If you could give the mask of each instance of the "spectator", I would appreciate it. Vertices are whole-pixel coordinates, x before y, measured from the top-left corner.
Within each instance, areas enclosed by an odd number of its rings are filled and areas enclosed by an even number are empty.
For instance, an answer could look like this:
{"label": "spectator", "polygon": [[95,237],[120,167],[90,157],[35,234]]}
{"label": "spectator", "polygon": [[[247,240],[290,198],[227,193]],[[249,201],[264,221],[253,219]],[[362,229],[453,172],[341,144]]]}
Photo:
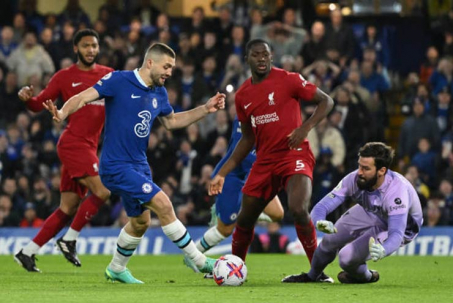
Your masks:
{"label": "spectator", "polygon": [[433,95],[437,95],[446,85],[452,91],[453,79],[453,64],[449,58],[442,58],[439,62],[437,68],[431,75],[429,79],[429,83],[431,86]]}
{"label": "spectator", "polygon": [[331,154],[330,160],[332,165],[341,171],[343,170],[343,165],[346,151],[345,147],[345,143],[342,135],[338,129],[332,126],[329,120],[326,118],[319,122],[317,126],[310,131],[307,137],[310,143],[310,146],[315,157],[315,159],[319,157],[322,150],[328,149]]}
{"label": "spectator", "polygon": [[213,147],[211,149],[209,153],[205,158],[204,160],[204,164],[208,164],[214,167],[215,167],[220,160],[225,156],[228,149],[228,141],[226,137],[222,136],[218,136]]}
{"label": "spectator", "polygon": [[283,55],[291,55],[295,57],[302,50],[303,44],[307,38],[307,33],[304,29],[296,27],[277,21],[270,23],[264,27],[265,34],[259,36],[264,36],[264,39],[270,42],[272,46],[273,54],[273,59],[276,63],[280,62]]}
{"label": "spectator", "polygon": [[[322,198],[331,192],[341,179],[342,173],[342,163],[337,167],[333,165],[333,155],[332,150],[328,147],[322,147],[319,152],[319,156],[317,158],[317,162],[313,174],[313,193],[312,197],[313,205],[320,201]],[[337,212],[337,220],[341,214]]]}
{"label": "spectator", "polygon": [[17,48],[18,44],[12,40],[14,36],[13,28],[9,26],[4,26],[1,31],[0,50],[0,62],[6,62],[7,58],[9,57],[13,50]]}
{"label": "spectator", "polygon": [[420,68],[420,81],[423,83],[428,83],[429,80],[432,74],[435,70],[438,64],[439,56],[438,50],[433,46],[429,46],[426,53],[426,58],[425,60],[422,64]]}
{"label": "spectator", "polygon": [[354,35],[352,29],[347,25],[343,21],[343,17],[341,12],[338,8],[330,12],[330,23],[326,27],[326,37],[327,49],[332,49],[336,50],[344,61],[348,61],[354,57],[355,43]]}
{"label": "spectator", "polygon": [[90,19],[86,12],[82,8],[79,0],[67,0],[67,3],[64,9],[58,17],[60,25],[62,25],[69,21],[72,24],[79,29],[79,26],[83,24],[86,27],[90,27]]}
{"label": "spectator", "polygon": [[431,146],[429,140],[426,138],[421,138],[418,142],[418,151],[413,157],[411,161],[413,165],[417,166],[421,178],[423,182],[427,184],[430,188],[434,188],[436,183],[437,163],[437,156],[435,152],[431,150]]}
{"label": "spectator", "polygon": [[12,207],[13,206],[11,198],[7,195],[1,194],[0,197],[0,227],[15,227],[19,226],[20,220],[20,218],[16,211],[13,210]]}
{"label": "spectator", "polygon": [[25,209],[23,218],[21,221],[19,226],[22,228],[32,227],[33,228],[39,228],[44,224],[44,220],[41,220],[43,219],[37,217],[35,206],[32,202],[28,202],[25,206]]}
{"label": "spectator", "polygon": [[399,164],[401,170],[405,163],[404,157],[408,157],[410,160],[416,152],[418,143],[421,138],[427,138],[430,142],[435,151],[438,149],[440,138],[440,134],[437,123],[433,117],[424,113],[424,105],[420,100],[416,98],[413,103],[412,109],[413,111],[412,115],[405,120],[401,128],[398,150],[399,152]]}
{"label": "spectator", "polygon": [[425,111],[428,111],[437,121],[439,130],[442,136],[447,134],[450,129],[452,129],[453,119],[453,107],[451,103],[451,93],[448,88],[449,87],[444,87],[437,95],[437,101],[432,104],[428,103],[429,104],[425,103]]}
{"label": "spectator", "polygon": [[14,15],[13,28],[14,33],[13,38],[13,42],[17,44],[21,44],[20,43],[27,30],[25,18],[23,14],[22,13],[18,13]]}
{"label": "spectator", "polygon": [[[156,132],[151,132],[149,139],[147,154],[147,158],[153,173],[153,179],[158,183],[164,179],[170,173],[174,172],[176,159],[175,156],[175,151],[172,144],[171,139],[166,136],[162,131]],[[154,164],[158,163],[158,165]]]}
{"label": "spectator", "polygon": [[49,189],[43,177],[37,176],[33,182],[33,195],[32,199],[35,205],[36,209],[37,216],[42,219],[47,218],[52,212],[53,208],[52,201],[52,197]]}
{"label": "spectator", "polygon": [[27,85],[30,77],[35,75],[40,78],[47,73],[53,73],[55,70],[52,60],[49,55],[42,46],[37,44],[37,39],[34,32],[27,32],[24,37],[24,41],[11,55],[7,63],[9,68],[18,75],[18,82],[19,86],[23,86]]}
{"label": "spectator", "polygon": [[361,56],[363,59],[363,54],[366,49],[373,49],[376,53],[378,62],[380,62],[384,67],[388,67],[390,62],[390,57],[389,46],[386,40],[382,37],[380,37],[376,25],[372,24],[368,24],[365,29],[364,34],[359,43],[360,48],[361,52]]}
{"label": "spectator", "polygon": [[151,0],[140,0],[138,5],[133,12],[133,16],[138,16],[143,23],[144,26],[150,26],[156,23],[156,21],[160,15],[160,11],[157,7],[153,5]]}
{"label": "spectator", "polygon": [[231,11],[229,7],[224,5],[219,8],[218,13],[219,17],[214,20],[214,31],[217,35],[216,39],[218,43],[217,47],[221,49],[231,43],[231,35],[233,27],[233,22],[231,14]]}
{"label": "spectator", "polygon": [[198,6],[194,8],[192,12],[192,16],[190,20],[184,27],[184,31],[190,34],[191,34],[195,32],[199,33],[201,37],[203,37],[205,32],[210,28],[211,28],[211,25],[205,17],[205,13],[203,7],[199,6]]}
{"label": "spectator", "polygon": [[409,165],[406,169],[406,171],[405,176],[414,187],[416,190],[418,194],[421,199],[422,206],[426,206],[427,202],[427,200],[430,196],[430,190],[426,184],[421,180],[417,166],[413,165]]}
{"label": "spectator", "polygon": [[1,193],[9,197],[10,200],[12,204],[11,208],[18,214],[20,214],[23,212],[26,201],[21,197],[18,191],[17,186],[17,181],[13,178],[7,178],[2,181],[4,182],[3,183]]}
{"label": "spectator", "polygon": [[382,75],[375,71],[373,64],[373,62],[367,61],[363,61],[361,64],[361,77],[360,84],[364,87],[372,94],[379,92],[380,93],[387,91],[390,87],[390,85],[387,81]]}
{"label": "spectator", "polygon": [[427,216],[426,224],[428,227],[441,226],[448,224],[449,220],[448,216],[448,212],[445,208],[445,202],[444,198],[442,194],[436,191],[430,198],[427,205],[427,212],[426,216]]}
{"label": "spectator", "polygon": [[346,171],[352,171],[357,166],[356,159],[359,148],[367,141],[369,114],[364,107],[351,103],[351,97],[349,92],[346,88],[342,88],[337,93],[335,101],[336,101],[335,110],[342,113],[339,126],[344,136],[347,153],[345,162]]}
{"label": "spectator", "polygon": [[[44,28],[40,35],[40,42],[44,49],[50,56],[52,59],[54,66],[58,68],[60,65],[60,60],[62,57],[60,53],[59,52],[59,48],[57,43],[53,41],[53,33],[51,28],[45,27],[47,28]],[[66,53],[62,56],[67,55]]]}
{"label": "spectator", "polygon": [[225,72],[222,80],[220,84],[220,91],[226,91],[228,85],[231,85],[233,90],[238,89],[243,82],[247,79],[247,75],[243,65],[239,56],[233,54],[228,57],[225,68]]}
{"label": "spectator", "polygon": [[206,144],[205,140],[201,137],[198,124],[194,123],[195,124],[192,124],[186,128],[186,139],[188,140],[192,147],[197,153],[199,155],[200,159],[204,159],[206,152]]}
{"label": "spectator", "polygon": [[209,184],[213,170],[213,166],[206,164],[202,166],[199,180],[194,184],[193,189],[191,193],[191,199],[194,207],[192,212],[188,215],[188,225],[200,225],[204,226],[208,224],[211,219],[211,208],[214,203],[215,196],[214,198],[208,194]]}
{"label": "spectator", "polygon": [[325,27],[323,23],[319,21],[313,23],[311,29],[310,38],[308,42],[304,44],[302,50],[301,54],[304,60],[306,65],[312,64],[315,60],[324,59],[326,58],[327,47],[325,33]]}
{"label": "spectator", "polygon": [[19,11],[23,14],[26,20],[27,26],[32,29],[39,33],[40,32],[41,32],[44,26],[44,18],[37,10],[37,0],[22,0],[20,3],[19,7]]}
{"label": "spectator", "polygon": [[6,74],[6,78],[3,85],[0,85],[0,128],[6,128],[7,125],[13,122],[20,112],[25,111],[26,108],[23,102],[20,102],[18,95],[18,80],[16,72],[9,72]]}
{"label": "spectator", "polygon": [[265,33],[264,29],[263,20],[263,14],[261,10],[254,8],[256,9],[252,9],[250,14],[251,16],[250,38],[251,39],[265,38],[264,37],[264,33]]}
{"label": "spectator", "polygon": [[228,119],[228,115],[226,111],[218,111],[215,115],[216,121],[215,125],[215,129],[214,129],[207,134],[206,141],[206,149],[209,150],[213,147],[218,137],[222,136],[223,137],[227,140],[227,143],[231,135],[231,125]]}
{"label": "spectator", "polygon": [[341,70],[338,66],[331,62],[324,60],[318,60],[303,69],[302,73],[308,80],[327,93],[330,93],[332,89],[336,83]]}

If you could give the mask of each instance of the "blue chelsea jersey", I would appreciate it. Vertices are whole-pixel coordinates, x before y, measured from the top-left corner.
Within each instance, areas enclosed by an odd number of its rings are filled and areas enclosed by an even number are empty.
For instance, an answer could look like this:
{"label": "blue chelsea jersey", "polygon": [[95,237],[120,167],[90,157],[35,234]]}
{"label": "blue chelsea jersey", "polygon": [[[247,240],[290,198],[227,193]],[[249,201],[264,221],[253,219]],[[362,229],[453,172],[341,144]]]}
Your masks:
{"label": "blue chelsea jersey", "polygon": [[[212,174],[212,177],[216,175],[225,162],[228,160],[242,136],[241,125],[236,116],[233,122],[232,133],[230,140],[228,149],[226,154],[216,166]],[[245,177],[249,172],[252,166],[256,159],[256,152],[255,147],[246,157],[232,172],[234,174]]]}
{"label": "blue chelsea jersey", "polygon": [[118,166],[132,164],[147,163],[146,153],[150,132],[154,119],[159,116],[166,116],[174,112],[168,101],[167,90],[163,87],[147,87],[138,73],[138,69],[133,71],[117,71],[107,74],[92,87],[98,91],[100,98],[105,98],[105,108],[106,114],[104,132],[104,141],[102,153],[100,161],[100,174],[110,174],[118,171]]}

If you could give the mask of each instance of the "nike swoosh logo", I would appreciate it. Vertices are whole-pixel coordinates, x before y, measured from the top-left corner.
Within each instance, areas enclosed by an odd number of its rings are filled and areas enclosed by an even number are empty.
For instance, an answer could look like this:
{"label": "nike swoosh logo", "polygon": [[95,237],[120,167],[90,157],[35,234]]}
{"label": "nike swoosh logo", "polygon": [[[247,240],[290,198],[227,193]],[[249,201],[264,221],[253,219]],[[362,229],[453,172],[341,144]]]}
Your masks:
{"label": "nike swoosh logo", "polygon": [[141,98],[141,96],[135,96],[133,93],[131,96],[132,99]]}
{"label": "nike swoosh logo", "polygon": [[244,109],[246,109],[253,103],[248,103],[250,104],[244,105]]}
{"label": "nike swoosh logo", "polygon": [[72,83],[72,87],[76,87],[82,84],[82,82],[78,82],[80,83]]}

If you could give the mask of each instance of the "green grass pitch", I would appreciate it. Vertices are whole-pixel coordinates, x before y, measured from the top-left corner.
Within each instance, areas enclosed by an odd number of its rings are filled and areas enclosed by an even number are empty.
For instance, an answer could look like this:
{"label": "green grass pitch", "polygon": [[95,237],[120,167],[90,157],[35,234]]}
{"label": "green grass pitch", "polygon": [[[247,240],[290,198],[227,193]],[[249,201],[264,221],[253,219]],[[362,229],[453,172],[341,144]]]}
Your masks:
{"label": "green grass pitch", "polygon": [[83,267],[75,268],[60,256],[39,256],[37,264],[43,273],[28,273],[14,262],[12,256],[0,256],[0,302],[76,302],[80,303],[93,302],[213,302],[271,302],[286,303],[293,302],[304,303],[377,302],[381,303],[394,302],[428,302],[432,303],[453,302],[453,257],[390,257],[376,263],[370,262],[371,268],[379,271],[381,279],[378,283],[361,285],[341,285],[335,277],[340,270],[337,260],[328,267],[325,272],[336,280],[336,284],[284,284],[279,281],[286,275],[309,269],[305,256],[279,255],[265,255],[249,254],[247,261],[249,274],[246,283],[240,287],[218,287],[213,280],[205,280],[201,274],[196,274],[184,266],[181,255],[153,256],[134,256],[129,263],[129,267],[134,276],[144,281],[145,285],[127,285],[116,283],[108,283],[104,278],[103,272],[111,257],[81,255]]}

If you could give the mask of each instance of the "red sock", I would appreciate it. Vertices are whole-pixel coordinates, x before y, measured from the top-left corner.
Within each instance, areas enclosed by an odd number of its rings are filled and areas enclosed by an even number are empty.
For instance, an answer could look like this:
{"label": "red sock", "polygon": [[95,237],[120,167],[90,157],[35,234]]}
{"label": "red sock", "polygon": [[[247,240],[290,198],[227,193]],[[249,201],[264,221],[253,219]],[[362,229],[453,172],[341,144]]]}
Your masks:
{"label": "red sock", "polygon": [[66,224],[71,218],[71,217],[66,214],[59,208],[53,212],[46,220],[44,224],[38,233],[32,241],[41,247],[57,234]]}
{"label": "red sock", "polygon": [[304,226],[296,224],[295,225],[296,230],[297,234],[298,237],[303,246],[307,256],[310,262],[311,263],[314,252],[317,247],[317,240],[316,231],[312,221],[310,219],[310,223]]}
{"label": "red sock", "polygon": [[250,229],[246,229],[241,227],[237,225],[233,234],[232,241],[232,253],[240,258],[245,261],[248,250],[249,247],[253,239],[254,235],[254,228]]}
{"label": "red sock", "polygon": [[81,204],[77,212],[71,225],[71,228],[75,230],[80,232],[83,227],[89,222],[94,215],[96,215],[99,209],[104,203],[104,201],[92,193],[91,195],[84,200]]}

